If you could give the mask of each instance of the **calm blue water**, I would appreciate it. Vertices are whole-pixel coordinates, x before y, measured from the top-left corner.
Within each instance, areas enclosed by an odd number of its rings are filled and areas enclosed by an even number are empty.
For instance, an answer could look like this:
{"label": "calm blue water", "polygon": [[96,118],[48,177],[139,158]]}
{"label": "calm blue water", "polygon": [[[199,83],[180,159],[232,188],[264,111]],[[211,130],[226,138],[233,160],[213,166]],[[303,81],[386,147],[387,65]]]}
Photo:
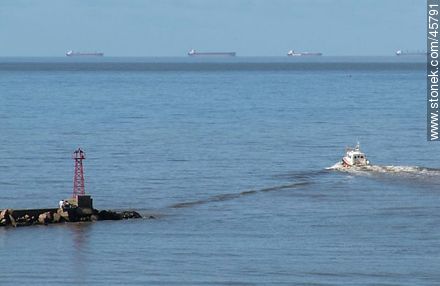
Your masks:
{"label": "calm blue water", "polygon": [[[339,58],[323,57],[306,59],[272,58],[243,58],[220,60],[174,58],[126,59],[0,58],[0,208],[56,207],[59,200],[71,196],[73,169],[72,152],[80,145],[85,151],[86,192],[92,194],[97,209],[135,209],[145,215],[154,214],[158,219],[43,226],[0,229],[1,284],[186,285],[440,285],[440,144],[426,142],[425,111],[426,84],[424,58]],[[340,160],[347,145],[354,145],[358,139],[375,167],[373,171],[326,170]]]}

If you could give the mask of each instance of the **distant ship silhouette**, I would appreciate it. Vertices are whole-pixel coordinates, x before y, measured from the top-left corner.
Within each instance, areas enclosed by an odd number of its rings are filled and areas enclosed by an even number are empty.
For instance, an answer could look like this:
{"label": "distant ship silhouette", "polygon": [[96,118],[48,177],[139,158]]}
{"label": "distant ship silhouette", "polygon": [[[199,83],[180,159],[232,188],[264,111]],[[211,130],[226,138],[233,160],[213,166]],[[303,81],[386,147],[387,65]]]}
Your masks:
{"label": "distant ship silhouette", "polygon": [[104,54],[105,53],[99,52],[76,52],[72,50],[70,50],[65,53],[66,56],[103,56]]}
{"label": "distant ship silhouette", "polygon": [[234,57],[236,56],[236,52],[197,52],[196,50],[192,49],[188,52],[188,56],[221,56]]}

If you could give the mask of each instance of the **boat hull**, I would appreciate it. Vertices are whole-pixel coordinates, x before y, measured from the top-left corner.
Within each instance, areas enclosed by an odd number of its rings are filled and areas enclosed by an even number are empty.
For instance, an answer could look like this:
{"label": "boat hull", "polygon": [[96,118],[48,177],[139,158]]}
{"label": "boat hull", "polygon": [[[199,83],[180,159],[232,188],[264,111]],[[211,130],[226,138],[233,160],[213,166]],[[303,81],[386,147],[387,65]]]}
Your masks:
{"label": "boat hull", "polygon": [[349,167],[354,166],[349,162],[347,161],[349,160],[346,160],[345,156],[342,160],[342,165],[345,167]]}
{"label": "boat hull", "polygon": [[352,164],[349,160],[344,157],[343,157],[342,161],[342,165],[345,167],[355,167],[353,166],[359,167],[366,166],[370,165],[369,161],[367,159],[366,163],[364,163]]}

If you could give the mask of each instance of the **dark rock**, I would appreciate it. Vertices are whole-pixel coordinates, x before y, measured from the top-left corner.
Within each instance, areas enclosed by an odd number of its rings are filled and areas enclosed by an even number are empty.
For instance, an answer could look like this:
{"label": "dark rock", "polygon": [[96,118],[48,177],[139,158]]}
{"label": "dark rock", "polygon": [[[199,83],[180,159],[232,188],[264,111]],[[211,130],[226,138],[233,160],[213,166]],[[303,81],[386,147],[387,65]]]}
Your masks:
{"label": "dark rock", "polygon": [[79,218],[79,221],[83,222],[90,221],[91,221],[91,220],[90,216],[83,216]]}
{"label": "dark rock", "polygon": [[77,207],[79,208],[76,208],[77,215],[81,217],[88,216],[92,215],[93,214],[93,210],[90,208],[83,208]]}
{"label": "dark rock", "polygon": [[28,226],[33,224],[32,220],[31,222],[31,217],[27,214],[21,217],[19,217],[15,219],[16,223],[16,226]]}
{"label": "dark rock", "polygon": [[122,215],[112,211],[108,211],[105,210],[101,211],[100,211],[98,215],[100,221],[101,220],[120,220],[122,219]]}
{"label": "dark rock", "polygon": [[72,208],[68,210],[67,209],[68,217],[68,221],[72,222],[76,222],[80,220],[80,218],[76,210],[77,209]]}

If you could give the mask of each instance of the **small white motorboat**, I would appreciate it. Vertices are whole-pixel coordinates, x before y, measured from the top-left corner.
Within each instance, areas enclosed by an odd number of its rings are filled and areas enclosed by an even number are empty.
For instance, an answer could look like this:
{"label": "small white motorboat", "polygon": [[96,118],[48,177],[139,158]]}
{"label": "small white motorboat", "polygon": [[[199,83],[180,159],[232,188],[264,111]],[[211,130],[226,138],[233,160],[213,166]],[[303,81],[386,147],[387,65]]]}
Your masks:
{"label": "small white motorboat", "polygon": [[355,147],[356,148],[346,148],[346,153],[342,160],[342,164],[344,167],[361,166],[368,166],[370,163],[366,156],[360,149],[359,143],[359,141]]}

